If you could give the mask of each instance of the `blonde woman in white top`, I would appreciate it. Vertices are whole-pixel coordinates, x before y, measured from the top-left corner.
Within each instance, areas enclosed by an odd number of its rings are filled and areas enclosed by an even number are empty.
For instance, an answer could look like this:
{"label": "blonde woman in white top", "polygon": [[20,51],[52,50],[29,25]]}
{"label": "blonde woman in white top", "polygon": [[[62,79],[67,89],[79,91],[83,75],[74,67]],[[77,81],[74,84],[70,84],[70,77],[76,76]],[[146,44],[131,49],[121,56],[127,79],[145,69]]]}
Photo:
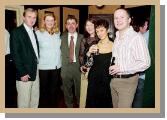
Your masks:
{"label": "blonde woman in white top", "polygon": [[60,77],[61,59],[61,55],[60,46],[61,44],[60,33],[57,26],[57,22],[55,17],[53,14],[49,13],[46,13],[43,19],[43,24],[41,28],[36,32],[39,42],[40,55],[39,62],[39,68],[40,86],[40,94],[39,107],[44,108],[48,108],[57,107],[57,103],[58,103],[57,99],[58,91],[57,93],[58,88],[58,84]]}

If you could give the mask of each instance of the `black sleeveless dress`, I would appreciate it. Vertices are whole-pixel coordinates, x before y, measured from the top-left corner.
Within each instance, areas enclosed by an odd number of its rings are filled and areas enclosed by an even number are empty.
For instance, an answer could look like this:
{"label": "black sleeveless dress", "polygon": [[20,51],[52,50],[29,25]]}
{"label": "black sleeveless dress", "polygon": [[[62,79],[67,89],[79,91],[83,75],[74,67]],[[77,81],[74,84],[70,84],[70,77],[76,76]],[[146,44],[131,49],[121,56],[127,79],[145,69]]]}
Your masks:
{"label": "black sleeveless dress", "polygon": [[88,76],[88,84],[87,95],[86,104],[86,108],[111,108],[112,106],[112,102],[110,86],[111,76],[109,74],[109,67],[112,55],[112,52],[108,53],[107,53],[96,55],[93,56],[94,61],[93,65],[90,70]]}

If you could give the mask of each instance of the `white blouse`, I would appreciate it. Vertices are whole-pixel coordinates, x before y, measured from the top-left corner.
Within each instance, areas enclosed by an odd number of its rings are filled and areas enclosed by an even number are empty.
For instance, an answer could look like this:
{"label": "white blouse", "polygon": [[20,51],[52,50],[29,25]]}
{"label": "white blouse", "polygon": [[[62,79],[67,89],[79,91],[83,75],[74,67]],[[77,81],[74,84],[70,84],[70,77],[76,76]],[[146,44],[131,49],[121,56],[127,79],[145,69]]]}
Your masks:
{"label": "white blouse", "polygon": [[50,35],[47,31],[41,32],[39,30],[37,31],[36,32],[39,43],[40,58],[39,59],[39,69],[42,70],[48,70],[57,69],[55,68],[59,69],[61,66],[61,52],[60,48],[61,44],[60,33],[55,33],[57,34]]}

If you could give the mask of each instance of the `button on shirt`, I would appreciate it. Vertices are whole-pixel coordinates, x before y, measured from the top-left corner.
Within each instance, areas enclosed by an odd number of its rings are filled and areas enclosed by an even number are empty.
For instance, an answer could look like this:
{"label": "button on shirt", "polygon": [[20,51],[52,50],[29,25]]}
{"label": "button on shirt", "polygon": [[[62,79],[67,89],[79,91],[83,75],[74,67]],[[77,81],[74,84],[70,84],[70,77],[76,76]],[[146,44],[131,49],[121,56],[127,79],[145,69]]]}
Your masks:
{"label": "button on shirt", "polygon": [[36,41],[35,36],[33,32],[33,28],[28,27],[25,23],[23,24],[25,28],[28,33],[29,36],[34,50],[37,58],[38,58],[38,51]]}
{"label": "button on shirt", "polygon": [[74,34],[68,33],[68,46],[70,46],[70,44],[71,36],[75,37],[73,38],[74,42],[74,57],[73,62],[76,62],[76,57],[75,50],[76,46],[75,48],[76,44],[78,35],[76,31]]}
{"label": "button on shirt", "polygon": [[116,33],[116,38],[114,42],[113,49],[113,55],[115,58],[115,64],[119,66],[120,68],[120,73],[118,74],[133,74],[139,72],[141,72],[147,69],[150,65],[150,57],[148,49],[146,43],[146,41],[142,35],[138,33],[133,30],[132,26],[131,25],[128,29],[120,39],[119,32],[118,30]]}

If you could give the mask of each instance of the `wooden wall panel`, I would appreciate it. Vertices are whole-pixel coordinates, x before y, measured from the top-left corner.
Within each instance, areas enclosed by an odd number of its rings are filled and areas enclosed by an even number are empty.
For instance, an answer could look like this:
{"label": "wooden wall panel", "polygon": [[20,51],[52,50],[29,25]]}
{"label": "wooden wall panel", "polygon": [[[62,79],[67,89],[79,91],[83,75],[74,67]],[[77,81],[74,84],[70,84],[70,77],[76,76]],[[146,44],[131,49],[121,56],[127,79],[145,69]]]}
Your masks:
{"label": "wooden wall panel", "polygon": [[125,5],[125,8],[130,8],[142,6],[144,5]]}
{"label": "wooden wall panel", "polygon": [[[80,10],[71,8],[63,7],[63,30],[64,32],[66,28],[65,27],[66,20],[69,14],[70,15],[74,15],[77,19],[79,25],[79,11]],[[78,25],[78,29],[79,31],[79,27]]]}
{"label": "wooden wall panel", "polygon": [[91,6],[89,6],[88,9],[88,13],[91,14],[113,14],[113,13],[116,9],[120,7],[120,5],[106,5],[102,8],[100,10],[97,6],[93,5]]}
{"label": "wooden wall panel", "polygon": [[[93,6],[89,6],[88,9],[88,13],[91,14],[113,14],[116,9],[120,7],[120,5],[103,5],[105,6],[101,8],[101,9],[96,6],[97,5],[91,5]],[[138,7],[142,5],[125,5],[125,8],[129,8]]]}
{"label": "wooden wall panel", "polygon": [[53,12],[56,18],[57,24],[60,30],[60,7],[52,7],[54,8],[41,9],[42,10],[38,9],[38,25],[40,29],[41,25],[42,21],[43,23],[43,19],[42,19],[44,16],[45,12]]}

